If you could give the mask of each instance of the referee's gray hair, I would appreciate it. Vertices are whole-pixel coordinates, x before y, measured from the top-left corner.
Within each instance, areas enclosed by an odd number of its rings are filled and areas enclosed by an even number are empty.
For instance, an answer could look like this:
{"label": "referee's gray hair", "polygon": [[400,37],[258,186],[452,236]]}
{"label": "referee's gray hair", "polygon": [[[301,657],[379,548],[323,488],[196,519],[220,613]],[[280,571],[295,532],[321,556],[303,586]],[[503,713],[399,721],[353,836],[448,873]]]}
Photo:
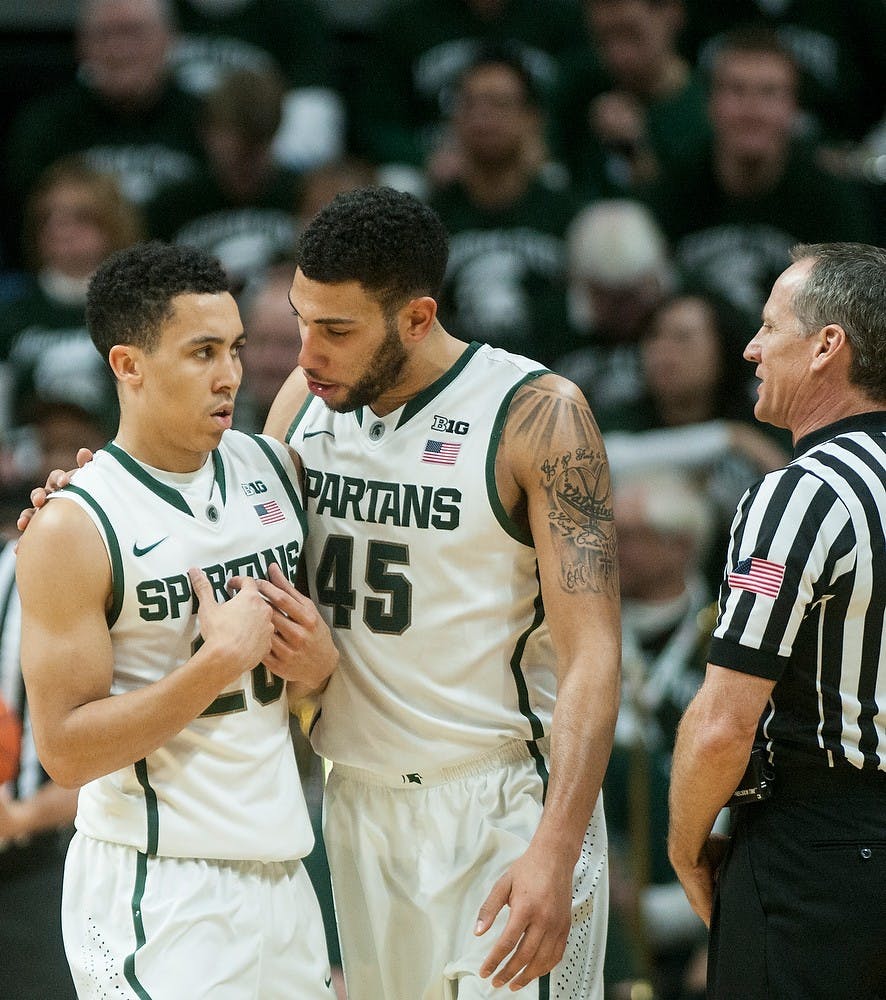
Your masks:
{"label": "referee's gray hair", "polygon": [[849,371],[849,380],[877,402],[886,402],[886,249],[872,245],[843,242],[813,244],[799,244],[792,248],[791,259],[795,262],[812,258],[813,264],[804,283],[795,293],[792,306],[805,335],[811,335],[831,323],[842,327],[852,348],[852,360]]}

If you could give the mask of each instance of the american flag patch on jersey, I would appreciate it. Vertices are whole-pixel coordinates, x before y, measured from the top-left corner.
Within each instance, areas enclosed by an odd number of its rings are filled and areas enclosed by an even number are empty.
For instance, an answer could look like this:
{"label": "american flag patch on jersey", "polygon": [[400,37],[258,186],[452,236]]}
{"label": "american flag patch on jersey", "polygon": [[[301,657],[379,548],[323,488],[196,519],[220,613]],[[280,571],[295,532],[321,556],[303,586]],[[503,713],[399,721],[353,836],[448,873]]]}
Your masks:
{"label": "american flag patch on jersey", "polygon": [[428,439],[421,460],[426,463],[436,464],[453,465],[456,460],[460,450],[461,444]]}
{"label": "american flag patch on jersey", "polygon": [[269,500],[263,503],[254,505],[254,508],[261,522],[266,525],[271,524],[285,520],[285,515],[278,503],[274,500]]}
{"label": "american flag patch on jersey", "polygon": [[750,557],[740,561],[728,575],[727,579],[728,585],[734,589],[741,589],[774,598],[779,594],[785,571],[785,566],[771,561],[754,557]]}

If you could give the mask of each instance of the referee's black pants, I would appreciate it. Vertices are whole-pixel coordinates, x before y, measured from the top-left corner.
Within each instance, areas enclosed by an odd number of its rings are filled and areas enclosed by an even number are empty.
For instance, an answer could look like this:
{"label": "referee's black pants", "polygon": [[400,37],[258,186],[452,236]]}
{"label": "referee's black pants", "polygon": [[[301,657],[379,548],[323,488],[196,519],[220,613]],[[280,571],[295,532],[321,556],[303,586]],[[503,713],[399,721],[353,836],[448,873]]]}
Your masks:
{"label": "referee's black pants", "polygon": [[773,799],[736,809],[731,845],[718,880],[712,917],[708,969],[708,997],[712,1000],[886,1000],[886,781],[821,789],[815,781],[792,784],[789,775],[780,775]]}
{"label": "referee's black pants", "polygon": [[61,895],[65,851],[70,832],[63,834],[43,834],[24,846],[14,846],[0,852],[0,999],[5,1000],[76,1000],[76,993],[63,947],[61,924]]}

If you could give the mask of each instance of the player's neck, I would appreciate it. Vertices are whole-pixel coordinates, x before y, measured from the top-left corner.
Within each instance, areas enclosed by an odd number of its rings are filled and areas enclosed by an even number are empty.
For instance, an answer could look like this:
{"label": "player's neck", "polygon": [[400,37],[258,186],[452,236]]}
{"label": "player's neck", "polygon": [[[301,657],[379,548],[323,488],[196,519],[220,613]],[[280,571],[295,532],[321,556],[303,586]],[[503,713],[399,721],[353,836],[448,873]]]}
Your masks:
{"label": "player's neck", "polygon": [[206,462],[209,452],[196,452],[183,447],[172,447],[168,441],[158,440],[158,436],[139,431],[133,431],[122,419],[113,442],[137,461],[158,470],[174,473],[188,473],[198,471]]}
{"label": "player's neck", "polygon": [[438,322],[435,327],[411,354],[396,385],[372,402],[370,408],[376,416],[383,417],[409,402],[449,371],[468,347],[467,343],[450,336]]}

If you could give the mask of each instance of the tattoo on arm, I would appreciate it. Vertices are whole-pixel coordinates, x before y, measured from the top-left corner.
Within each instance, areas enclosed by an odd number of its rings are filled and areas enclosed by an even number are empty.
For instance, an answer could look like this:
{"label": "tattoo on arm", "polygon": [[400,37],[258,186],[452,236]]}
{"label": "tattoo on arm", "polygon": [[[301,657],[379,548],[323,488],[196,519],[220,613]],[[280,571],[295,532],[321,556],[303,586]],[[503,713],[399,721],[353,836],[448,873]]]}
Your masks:
{"label": "tattoo on arm", "polygon": [[555,548],[560,556],[560,584],[567,592],[586,591],[614,594],[618,593],[617,554],[612,504],[610,472],[601,435],[589,407],[581,400],[565,397],[558,391],[530,383],[514,399],[509,416],[509,428],[531,455],[539,456],[537,471],[547,498],[547,513]]}

